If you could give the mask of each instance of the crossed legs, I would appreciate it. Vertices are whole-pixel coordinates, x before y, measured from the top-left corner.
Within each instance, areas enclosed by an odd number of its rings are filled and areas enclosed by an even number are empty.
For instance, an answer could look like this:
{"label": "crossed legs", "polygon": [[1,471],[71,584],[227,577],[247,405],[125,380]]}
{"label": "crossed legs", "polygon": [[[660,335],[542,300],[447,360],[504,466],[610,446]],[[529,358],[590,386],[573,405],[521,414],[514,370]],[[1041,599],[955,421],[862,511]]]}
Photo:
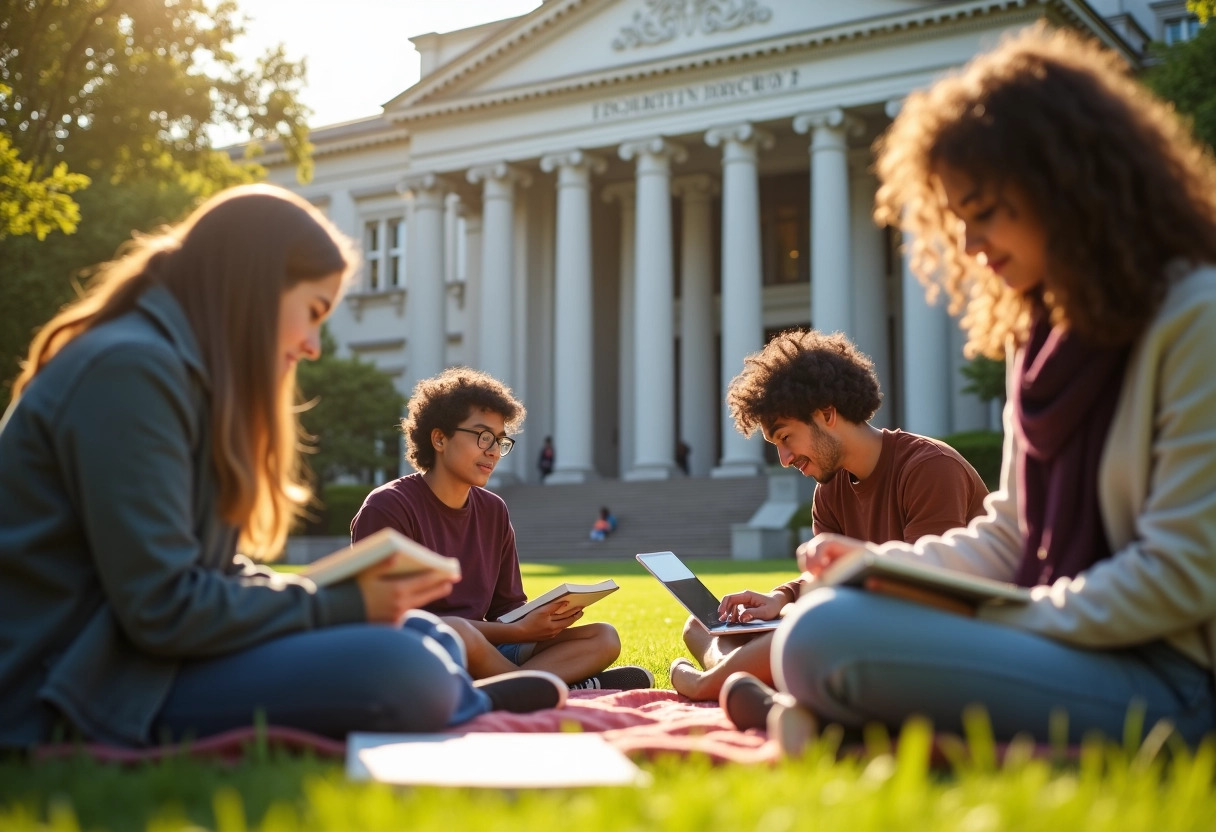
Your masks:
{"label": "crossed legs", "polygon": [[537,642],[531,656],[519,666],[511,662],[475,627],[467,620],[456,617],[444,617],[443,621],[455,630],[465,644],[468,657],[468,669],[474,680],[522,669],[547,671],[556,675],[568,684],[580,681],[598,673],[613,663],[620,654],[621,644],[615,628],[603,622],[569,627],[551,639]]}
{"label": "crossed legs", "polygon": [[704,670],[698,671],[688,660],[678,660],[671,666],[671,682],[677,692],[693,700],[716,700],[723,684],[730,675],[738,671],[750,673],[769,685],[773,684],[770,656],[773,633],[769,632],[753,635],[712,636],[695,617],[689,617],[684,626],[683,641]]}

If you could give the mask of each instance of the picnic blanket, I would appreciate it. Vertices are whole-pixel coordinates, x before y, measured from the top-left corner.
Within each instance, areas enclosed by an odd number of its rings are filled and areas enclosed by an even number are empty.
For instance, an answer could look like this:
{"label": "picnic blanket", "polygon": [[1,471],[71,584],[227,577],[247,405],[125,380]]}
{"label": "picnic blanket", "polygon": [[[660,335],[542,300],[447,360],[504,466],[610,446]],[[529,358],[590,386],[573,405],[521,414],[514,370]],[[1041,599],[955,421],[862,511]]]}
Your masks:
{"label": "picnic blanket", "polygon": [[[570,729],[601,733],[608,742],[631,756],[703,754],[716,761],[749,763],[777,761],[780,749],[760,731],[739,732],[715,703],[691,701],[671,691],[653,689],[620,692],[572,691],[565,708],[544,710],[525,715],[493,711],[457,727],[453,732],[556,732]],[[346,746],[343,742],[296,729],[273,725],[258,729],[246,727],[187,742],[135,749],[91,743],[63,743],[40,746],[31,753],[35,760],[63,758],[83,754],[100,761],[130,765],[184,755],[236,762],[258,747],[297,752],[310,752],[322,758],[345,758]]]}

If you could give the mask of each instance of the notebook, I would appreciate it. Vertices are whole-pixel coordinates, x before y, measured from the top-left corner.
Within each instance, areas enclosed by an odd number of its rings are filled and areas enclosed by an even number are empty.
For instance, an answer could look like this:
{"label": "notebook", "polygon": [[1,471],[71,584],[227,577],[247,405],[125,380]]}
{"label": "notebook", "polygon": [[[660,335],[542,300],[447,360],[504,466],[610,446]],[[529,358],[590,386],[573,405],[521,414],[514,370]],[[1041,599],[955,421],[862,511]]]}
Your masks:
{"label": "notebook", "polygon": [[721,602],[672,551],[636,554],[636,559],[672,593],[682,606],[711,633],[715,635],[764,632],[774,630],[781,624],[780,620],[734,623],[719,621],[718,610]]}
{"label": "notebook", "polygon": [[987,603],[1006,604],[1028,603],[1032,598],[1029,590],[1011,583],[994,580],[903,558],[881,555],[861,546],[831,564],[819,578],[821,585],[864,587],[868,577],[881,578],[934,592],[974,605]]}

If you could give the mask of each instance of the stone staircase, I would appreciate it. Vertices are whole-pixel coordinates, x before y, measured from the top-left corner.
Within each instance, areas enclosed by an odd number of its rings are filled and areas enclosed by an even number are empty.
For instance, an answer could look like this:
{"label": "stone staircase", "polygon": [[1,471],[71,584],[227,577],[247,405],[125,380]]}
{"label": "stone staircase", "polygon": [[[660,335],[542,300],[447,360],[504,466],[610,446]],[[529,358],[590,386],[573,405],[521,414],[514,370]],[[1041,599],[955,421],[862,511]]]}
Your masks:
{"label": "stone staircase", "polygon": [[[508,504],[521,561],[632,559],[636,553],[669,550],[688,558],[730,558],[731,549],[731,525],[746,522],[764,501],[768,490],[766,476],[737,478],[677,477],[668,481],[636,482],[605,480],[576,485],[549,486],[529,484],[506,486],[496,491]],[[618,521],[618,529],[603,542],[591,542],[587,536],[601,506],[609,506]]]}

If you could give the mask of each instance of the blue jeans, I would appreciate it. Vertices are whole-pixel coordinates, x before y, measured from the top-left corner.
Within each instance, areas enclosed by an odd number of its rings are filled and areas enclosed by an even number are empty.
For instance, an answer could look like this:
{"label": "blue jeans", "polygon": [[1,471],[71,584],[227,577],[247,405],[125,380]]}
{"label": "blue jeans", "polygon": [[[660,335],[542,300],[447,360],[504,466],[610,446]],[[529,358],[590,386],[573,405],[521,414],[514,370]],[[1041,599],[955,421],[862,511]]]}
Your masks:
{"label": "blue jeans", "polygon": [[1183,738],[1193,744],[1216,728],[1216,698],[1211,673],[1162,641],[1125,649],[1097,650],[1078,648],[1031,633],[860,590],[820,588],[803,597],[775,634],[771,656],[776,683],[824,721],[854,729],[875,721],[896,730],[912,713],[928,716],[938,730],[961,733],[961,712],[971,703],[985,707],[998,740],[1007,740],[1022,732],[1047,742],[1050,714],[1066,710],[1071,743],[1096,730],[1114,739],[1121,738],[1129,707],[1135,701],[1144,707],[1146,730],[1163,718],[1171,720]]}
{"label": "blue jeans", "polygon": [[338,739],[353,731],[392,732],[436,732],[490,710],[489,696],[474,687],[467,672],[464,645],[452,630],[431,614],[418,611],[410,613],[400,628],[366,624],[344,625],[283,636],[245,650],[213,658],[185,662],[153,728],[153,737],[204,736],[252,724],[255,712],[261,710],[270,724],[294,727]]}

